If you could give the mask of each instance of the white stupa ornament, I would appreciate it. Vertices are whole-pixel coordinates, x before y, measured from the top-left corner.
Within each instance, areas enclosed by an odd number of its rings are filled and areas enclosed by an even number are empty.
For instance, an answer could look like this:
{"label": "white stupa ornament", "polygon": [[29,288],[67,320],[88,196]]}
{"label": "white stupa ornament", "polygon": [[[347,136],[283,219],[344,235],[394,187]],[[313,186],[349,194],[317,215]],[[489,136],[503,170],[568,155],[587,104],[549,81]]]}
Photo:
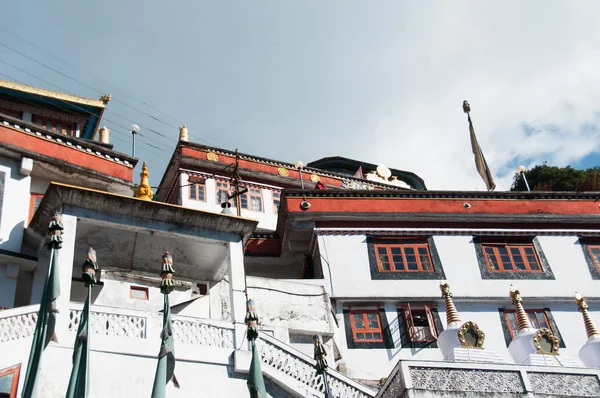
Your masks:
{"label": "white stupa ornament", "polygon": [[482,362],[492,362],[494,363],[505,362],[504,359],[494,352],[483,349],[483,344],[485,339],[485,335],[474,322],[470,321],[463,323],[457,310],[453,302],[450,290],[450,285],[443,279],[440,283],[440,288],[445,304],[447,324],[446,328],[438,337],[438,346],[442,352],[445,361]]}
{"label": "white stupa ornament", "polygon": [[515,307],[515,313],[518,325],[518,332],[509,345],[509,350],[515,362],[519,364],[541,366],[577,366],[577,364],[569,358],[564,356],[560,356],[560,361],[556,358],[559,354],[560,340],[550,329],[544,328],[538,329],[534,328],[530,321],[528,316],[523,307],[520,292],[511,284],[510,292],[510,296]]}
{"label": "white stupa ornament", "polygon": [[590,315],[588,309],[588,305],[584,297],[577,293],[576,292],[575,301],[583,317],[588,340],[582,347],[579,352],[579,356],[584,365],[591,368],[600,368],[600,332],[597,328]]}

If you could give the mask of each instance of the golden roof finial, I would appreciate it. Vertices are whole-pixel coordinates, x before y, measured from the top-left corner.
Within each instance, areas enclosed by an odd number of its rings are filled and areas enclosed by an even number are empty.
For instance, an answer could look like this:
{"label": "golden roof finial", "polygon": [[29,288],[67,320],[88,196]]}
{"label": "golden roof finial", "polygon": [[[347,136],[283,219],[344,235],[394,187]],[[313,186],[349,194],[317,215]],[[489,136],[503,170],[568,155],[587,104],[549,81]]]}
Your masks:
{"label": "golden roof finial", "polygon": [[141,199],[151,201],[153,197],[153,193],[150,185],[148,179],[149,175],[147,166],[145,160],[142,167],[142,171],[140,174],[141,180],[139,185],[136,189],[135,193],[135,197]]}
{"label": "golden roof finial", "polygon": [[180,130],[179,137],[179,141],[189,142],[188,141],[188,130],[185,124],[183,126],[178,129]]}
{"label": "golden roof finial", "polygon": [[579,309],[583,316],[585,325],[586,331],[588,338],[596,335],[600,335],[600,333],[597,328],[590,315],[588,309],[589,308],[586,299],[578,293],[576,291],[575,301]]}
{"label": "golden roof finial", "polygon": [[111,95],[109,92],[109,94],[101,96],[100,98],[100,102],[101,101],[106,105],[111,99]]}
{"label": "golden roof finial", "polygon": [[533,327],[522,305],[522,299],[519,290],[517,289],[511,284],[510,287],[510,296],[512,299],[512,301],[515,306],[517,322],[518,322],[518,330],[521,331],[525,329],[532,329]]}
{"label": "golden roof finial", "polygon": [[443,278],[440,282],[440,289],[445,302],[447,323],[449,325],[452,323],[457,323],[462,321],[454,305],[450,291],[450,286]]}

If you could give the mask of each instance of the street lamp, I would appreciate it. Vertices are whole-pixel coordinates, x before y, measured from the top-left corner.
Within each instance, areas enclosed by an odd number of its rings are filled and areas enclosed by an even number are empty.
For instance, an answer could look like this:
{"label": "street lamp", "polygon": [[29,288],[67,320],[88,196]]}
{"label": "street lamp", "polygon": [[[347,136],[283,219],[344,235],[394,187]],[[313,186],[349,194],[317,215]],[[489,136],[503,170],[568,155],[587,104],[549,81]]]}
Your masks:
{"label": "street lamp", "polygon": [[525,166],[521,165],[517,167],[517,173],[521,175],[523,178],[528,192],[530,192],[531,191],[525,174],[526,169]]}
{"label": "street lamp", "polygon": [[139,125],[135,124],[132,124],[131,128],[132,138],[132,156],[135,157],[135,135],[140,133],[140,129]]}

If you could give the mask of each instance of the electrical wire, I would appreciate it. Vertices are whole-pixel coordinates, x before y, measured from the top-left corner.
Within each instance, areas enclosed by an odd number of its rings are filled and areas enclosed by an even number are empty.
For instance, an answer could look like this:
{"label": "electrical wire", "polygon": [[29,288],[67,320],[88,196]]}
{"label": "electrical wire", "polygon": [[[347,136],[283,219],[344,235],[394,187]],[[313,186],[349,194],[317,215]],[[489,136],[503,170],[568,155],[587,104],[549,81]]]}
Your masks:
{"label": "electrical wire", "polygon": [[[71,110],[64,107],[59,106],[49,101],[44,98],[40,98],[40,100],[50,105],[55,106],[60,109],[64,111],[73,115],[80,116]],[[61,99],[57,99],[57,100],[69,105],[83,112],[88,114],[97,116],[96,114],[71,103]],[[15,95],[9,93],[5,93],[8,95],[19,100],[34,106],[38,106],[38,104],[21,98]],[[160,150],[159,154],[163,155],[164,149],[158,147],[154,145],[144,141],[139,141],[143,144],[148,146]],[[10,80],[23,84],[25,84],[15,78],[7,75],[1,72],[0,75]],[[125,129],[126,128],[104,117],[101,120],[105,120],[110,123]],[[127,136],[129,135],[114,128],[113,127],[113,131],[122,135]],[[116,136],[112,137],[126,144],[130,144],[123,139]],[[0,60],[8,65],[13,66],[1,60]],[[146,137],[138,133],[139,136]],[[43,79],[39,78],[40,80],[45,82]],[[46,83],[52,85],[52,83],[46,82]],[[22,72],[27,73],[26,70]]]}
{"label": "electrical wire", "polygon": [[[1,42],[0,45],[54,72],[59,74],[96,92],[102,95],[106,94],[91,86],[61,72],[9,46]],[[70,66],[75,69],[82,70],[94,78],[101,81],[103,80],[84,70],[55,55],[27,40],[4,28],[0,27],[0,29],[25,42],[37,49]],[[115,97],[114,101],[130,108],[167,126],[178,129],[178,127],[170,123],[165,122],[157,117],[134,107],[116,98]],[[120,90],[139,102],[164,114],[168,115],[167,113],[159,110],[147,103],[137,99],[123,90]],[[168,139],[168,137],[155,130],[142,126],[145,128],[158,135]],[[204,137],[203,141],[213,145],[212,140],[207,139],[203,134],[197,133],[202,137]],[[132,120],[113,112],[112,113],[129,121]],[[109,83],[103,82],[106,84],[114,88],[117,88]],[[169,115],[174,120],[178,119],[173,116]],[[196,135],[196,133],[192,133],[192,135]]]}

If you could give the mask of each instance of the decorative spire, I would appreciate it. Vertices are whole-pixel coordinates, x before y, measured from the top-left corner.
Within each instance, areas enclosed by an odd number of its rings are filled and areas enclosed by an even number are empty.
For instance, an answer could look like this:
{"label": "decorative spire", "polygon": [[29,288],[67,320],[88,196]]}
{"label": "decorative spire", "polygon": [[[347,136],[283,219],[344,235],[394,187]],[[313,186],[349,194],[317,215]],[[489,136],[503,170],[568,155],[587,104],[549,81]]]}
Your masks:
{"label": "decorative spire", "polygon": [[172,277],[175,272],[173,266],[173,259],[167,250],[162,257],[162,264],[161,275],[162,279],[161,284],[161,292],[168,295],[174,289],[175,283],[172,278]]}
{"label": "decorative spire", "polygon": [[99,142],[105,144],[109,144],[110,142],[110,131],[106,126],[102,126],[99,130]]}
{"label": "decorative spire", "polygon": [[111,95],[109,92],[109,94],[101,96],[100,98],[100,102],[101,101],[106,105],[111,99]]}
{"label": "decorative spire", "polygon": [[179,141],[189,142],[188,141],[188,130],[185,124],[183,126],[179,128]]}
{"label": "decorative spire", "polygon": [[448,325],[461,322],[460,316],[459,315],[452,300],[452,296],[450,292],[450,285],[442,279],[440,282],[440,289],[445,302],[447,323]]}
{"label": "decorative spire", "polygon": [[62,246],[63,240],[62,236],[64,228],[62,222],[62,215],[57,211],[52,218],[49,224],[48,231],[48,235],[46,245],[48,249],[60,249]]}
{"label": "decorative spire", "polygon": [[97,283],[96,274],[99,270],[99,267],[97,263],[96,252],[91,246],[88,251],[87,257],[82,267],[82,273],[83,271],[82,277],[85,283],[85,286],[94,285]]}
{"label": "decorative spire", "polygon": [[327,353],[324,347],[322,338],[320,335],[316,335],[313,337],[314,341],[314,358],[316,361],[315,368],[317,374],[322,374],[327,370],[328,364],[326,358]]}
{"label": "decorative spire", "polygon": [[140,185],[136,188],[135,197],[141,199],[151,201],[153,197],[153,193],[150,185],[148,179],[149,175],[147,166],[144,160],[140,176],[141,178]]}
{"label": "decorative spire", "polygon": [[588,309],[589,308],[586,299],[577,292],[575,296],[575,301],[579,309],[583,316],[587,335],[589,338],[595,335],[600,335],[600,333],[590,315]]}
{"label": "decorative spire", "polygon": [[247,339],[250,341],[254,341],[258,336],[258,321],[259,319],[256,310],[256,304],[253,299],[248,299],[247,304],[247,312],[245,318],[245,322],[247,326]]}
{"label": "decorative spire", "polygon": [[532,329],[533,327],[522,305],[522,301],[519,290],[515,289],[515,288],[511,283],[510,292],[510,296],[512,299],[512,301],[515,306],[517,322],[518,322],[518,330],[521,331],[525,329]]}

